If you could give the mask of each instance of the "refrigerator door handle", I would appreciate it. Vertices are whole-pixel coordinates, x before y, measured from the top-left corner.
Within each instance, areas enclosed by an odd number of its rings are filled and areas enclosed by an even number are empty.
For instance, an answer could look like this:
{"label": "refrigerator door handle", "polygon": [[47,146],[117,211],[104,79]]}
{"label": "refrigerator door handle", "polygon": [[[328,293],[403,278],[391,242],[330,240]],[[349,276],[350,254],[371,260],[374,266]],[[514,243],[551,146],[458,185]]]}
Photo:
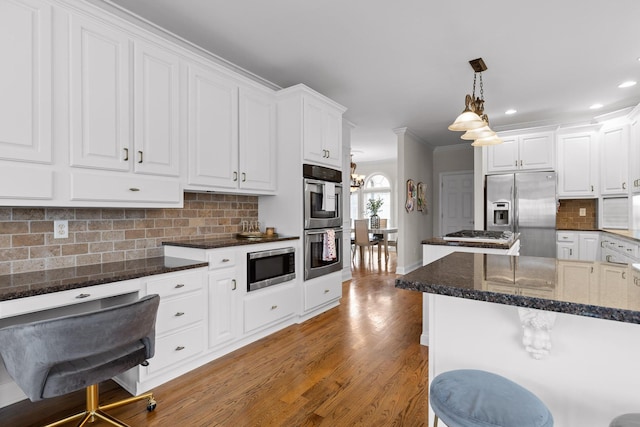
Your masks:
{"label": "refrigerator door handle", "polygon": [[511,189],[511,193],[513,196],[512,204],[513,208],[513,226],[512,228],[514,233],[519,231],[519,208],[518,189],[516,185],[515,190],[514,190],[513,186]]}

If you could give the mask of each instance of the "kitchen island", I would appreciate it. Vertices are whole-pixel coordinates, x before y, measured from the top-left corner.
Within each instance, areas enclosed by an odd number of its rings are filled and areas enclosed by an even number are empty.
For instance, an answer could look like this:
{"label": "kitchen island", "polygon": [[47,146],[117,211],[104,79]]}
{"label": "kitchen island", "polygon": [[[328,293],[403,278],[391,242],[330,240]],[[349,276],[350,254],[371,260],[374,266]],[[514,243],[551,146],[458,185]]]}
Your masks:
{"label": "kitchen island", "polygon": [[627,412],[640,412],[640,398],[636,395],[640,381],[640,371],[636,367],[640,352],[640,267],[596,262],[566,261],[551,258],[523,257],[462,253],[453,253],[397,279],[395,287],[425,293],[428,297],[429,329],[429,379],[442,372],[461,368],[482,369],[504,375],[532,391],[544,401],[553,413],[557,427],[590,426],[606,426],[616,415]]}

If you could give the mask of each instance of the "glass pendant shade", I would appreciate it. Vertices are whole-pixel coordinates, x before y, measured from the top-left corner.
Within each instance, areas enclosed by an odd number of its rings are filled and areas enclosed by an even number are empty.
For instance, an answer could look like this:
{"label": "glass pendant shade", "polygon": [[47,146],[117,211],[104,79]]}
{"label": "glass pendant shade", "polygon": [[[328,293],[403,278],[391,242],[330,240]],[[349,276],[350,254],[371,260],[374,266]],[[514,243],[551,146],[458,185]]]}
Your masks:
{"label": "glass pendant shade", "polygon": [[466,107],[465,109],[448,128],[449,130],[454,131],[466,131],[475,129],[480,128],[487,124],[475,113]]}
{"label": "glass pendant shade", "polygon": [[495,136],[496,132],[492,131],[489,127],[485,121],[485,126],[465,132],[461,137],[461,139],[466,140],[475,140],[481,138],[485,138]]}
{"label": "glass pendant shade", "polygon": [[503,140],[496,135],[477,139],[470,145],[475,146],[488,146],[502,144]]}

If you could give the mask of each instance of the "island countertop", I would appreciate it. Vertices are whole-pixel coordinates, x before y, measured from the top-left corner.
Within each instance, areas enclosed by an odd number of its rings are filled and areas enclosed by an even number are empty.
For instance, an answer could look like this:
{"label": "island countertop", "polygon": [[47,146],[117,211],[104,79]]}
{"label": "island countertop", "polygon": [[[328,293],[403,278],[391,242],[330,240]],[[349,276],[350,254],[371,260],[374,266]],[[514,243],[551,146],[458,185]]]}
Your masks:
{"label": "island countertop", "polygon": [[640,324],[640,270],[632,265],[594,262],[559,260],[554,258],[518,257],[454,252],[395,280],[397,288],[468,299],[618,321]]}

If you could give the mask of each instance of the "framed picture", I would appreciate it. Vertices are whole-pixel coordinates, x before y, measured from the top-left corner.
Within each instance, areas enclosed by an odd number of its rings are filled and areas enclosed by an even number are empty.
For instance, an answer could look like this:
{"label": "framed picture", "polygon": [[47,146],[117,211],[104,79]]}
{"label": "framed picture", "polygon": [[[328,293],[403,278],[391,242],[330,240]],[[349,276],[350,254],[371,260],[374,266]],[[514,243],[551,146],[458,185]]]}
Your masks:
{"label": "framed picture", "polygon": [[415,182],[411,179],[407,180],[406,195],[406,199],[405,208],[407,212],[411,212],[415,209],[416,201],[416,187]]}
{"label": "framed picture", "polygon": [[421,212],[425,212],[427,211],[426,188],[426,184],[419,182],[417,185],[417,210]]}

